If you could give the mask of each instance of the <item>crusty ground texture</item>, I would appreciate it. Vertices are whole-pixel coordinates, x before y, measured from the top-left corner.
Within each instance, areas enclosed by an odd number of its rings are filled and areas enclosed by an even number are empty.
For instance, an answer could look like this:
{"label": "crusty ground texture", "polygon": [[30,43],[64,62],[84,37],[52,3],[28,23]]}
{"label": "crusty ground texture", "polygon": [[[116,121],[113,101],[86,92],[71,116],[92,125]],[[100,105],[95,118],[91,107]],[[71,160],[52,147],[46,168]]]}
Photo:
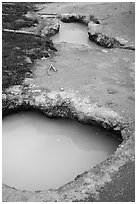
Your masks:
{"label": "crusty ground texture", "polygon": [[[18,190],[3,184],[3,201],[22,201],[26,202],[37,201],[74,201],[105,202],[133,202],[135,198],[134,171],[135,158],[134,153],[134,138],[135,108],[135,52],[132,50],[115,48],[109,49],[96,45],[91,47],[81,45],[62,43],[54,45],[59,50],[56,52],[52,52],[50,57],[36,60],[32,67],[32,75],[24,79],[20,84],[16,84],[3,90],[3,111],[4,115],[8,114],[8,111],[28,109],[39,110],[49,117],[66,117],[79,120],[79,121],[91,124],[93,123],[98,124],[108,129],[113,129],[122,135],[123,141],[114,154],[110,156],[107,160],[96,166],[92,169],[76,177],[75,180],[55,190],[31,192],[23,191]],[[106,34],[123,39],[130,45],[135,43],[135,3],[128,3],[65,3],[36,4],[37,8],[44,8],[37,13],[50,13],[63,14],[67,13],[74,14],[91,14],[96,16],[104,27]],[[51,64],[59,71],[48,71]]]}

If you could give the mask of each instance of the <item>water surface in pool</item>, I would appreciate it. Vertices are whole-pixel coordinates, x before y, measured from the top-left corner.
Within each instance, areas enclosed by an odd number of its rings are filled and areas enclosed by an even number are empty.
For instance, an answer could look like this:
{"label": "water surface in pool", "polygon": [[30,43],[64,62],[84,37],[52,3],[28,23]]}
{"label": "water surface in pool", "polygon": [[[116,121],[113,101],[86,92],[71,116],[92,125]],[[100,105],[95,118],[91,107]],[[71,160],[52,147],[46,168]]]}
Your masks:
{"label": "water surface in pool", "polygon": [[98,48],[96,47],[100,47],[99,46],[95,44],[96,43],[90,41],[88,35],[87,26],[83,24],[79,23],[65,23],[60,21],[60,26],[59,33],[56,34],[52,37],[50,38],[52,39],[54,43],[66,42],[67,43],[73,43],[80,44],[88,46]]}
{"label": "water surface in pool", "polygon": [[28,190],[32,191],[37,190],[42,190],[59,187],[74,179],[77,175],[83,173],[102,161],[115,151],[120,142],[109,134],[108,134],[103,130],[93,126],[84,125],[70,120],[60,119],[49,119],[41,114],[30,112],[21,112],[8,116],[3,119],[2,142],[3,147],[2,154],[3,164],[2,171],[3,169],[2,177],[3,183],[21,190]]}

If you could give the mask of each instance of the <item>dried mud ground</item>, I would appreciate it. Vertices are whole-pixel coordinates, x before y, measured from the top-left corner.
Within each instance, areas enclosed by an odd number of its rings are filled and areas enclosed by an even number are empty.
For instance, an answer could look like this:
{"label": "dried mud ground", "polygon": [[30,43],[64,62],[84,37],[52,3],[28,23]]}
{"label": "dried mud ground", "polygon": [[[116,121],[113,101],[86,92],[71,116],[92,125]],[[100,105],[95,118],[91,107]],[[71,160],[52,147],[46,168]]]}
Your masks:
{"label": "dried mud ground", "polygon": [[[83,94],[87,94],[92,100],[97,102],[100,105],[107,106],[119,112],[123,116],[134,120],[134,107],[135,99],[134,90],[135,52],[130,50],[116,49],[105,49],[99,45],[95,50],[94,44],[91,48],[84,46],[78,46],[71,44],[63,43],[56,45],[58,53],[50,59],[48,58],[42,62],[38,61],[34,68],[34,77],[36,84],[53,90],[57,90],[62,87],[66,90],[71,89],[77,90]],[[51,3],[40,11],[42,13],[51,13],[51,11],[58,14],[67,13],[93,14],[100,19],[106,18],[109,14],[109,18],[103,21],[104,26],[108,26],[114,36],[117,36],[125,39],[134,44],[135,40],[134,11],[134,3],[92,3]],[[46,73],[51,63],[59,70],[55,73],[51,73],[51,77]],[[44,5],[39,5],[39,7],[44,7]]]}
{"label": "dried mud ground", "polygon": [[[58,91],[63,90],[67,92],[73,91],[82,98],[88,98],[89,102],[97,105],[99,107],[105,107],[114,111],[124,118],[124,120],[132,123],[132,128],[134,132],[135,114],[135,53],[133,50],[123,49],[107,49],[100,46],[86,47],[88,46],[64,43],[59,43],[54,46],[59,50],[56,52],[51,54],[51,57],[36,60],[32,69],[33,81],[38,87],[53,91]],[[58,13],[56,14],[70,13],[93,14],[101,20],[103,25],[107,27],[107,32],[126,40],[131,44],[135,44],[135,7],[134,3],[67,3],[63,3],[36,4],[37,8],[44,8],[38,12],[41,13]],[[131,159],[116,172],[111,181],[103,186],[99,192],[99,195],[97,199],[92,196],[87,196],[89,197],[83,201],[118,202],[125,202],[134,201],[135,185],[134,186],[135,179],[134,172],[134,159]],[[12,194],[14,189],[10,191],[5,185],[3,188],[3,199],[7,199],[7,195],[13,200]],[[48,75],[48,70],[51,63],[59,71],[55,72],[51,71]],[[31,201],[28,195],[22,195],[22,201]],[[31,194],[33,201],[37,201],[37,195]],[[132,143],[130,147],[134,152],[134,144]],[[18,196],[18,193],[14,193]]]}

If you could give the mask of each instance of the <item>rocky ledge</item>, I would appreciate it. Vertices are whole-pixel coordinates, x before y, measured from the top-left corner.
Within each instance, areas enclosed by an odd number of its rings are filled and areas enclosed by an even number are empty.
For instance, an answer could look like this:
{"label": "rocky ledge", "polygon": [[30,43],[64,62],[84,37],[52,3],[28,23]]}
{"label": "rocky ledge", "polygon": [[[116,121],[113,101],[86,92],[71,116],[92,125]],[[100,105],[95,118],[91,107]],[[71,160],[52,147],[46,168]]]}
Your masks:
{"label": "rocky ledge", "polygon": [[128,40],[124,39],[120,36],[115,36],[115,34],[110,34],[110,30],[108,26],[103,26],[105,25],[101,23],[103,22],[93,15],[72,14],[62,14],[57,16],[60,20],[66,23],[74,22],[78,22],[86,25],[87,27],[88,25],[88,31],[89,39],[97,44],[106,48],[119,48],[124,49],[135,50],[135,47],[134,42],[130,43],[129,44]]}
{"label": "rocky ledge", "polygon": [[97,24],[100,24],[100,21],[93,15],[89,15],[75,14],[63,14],[59,15],[56,17],[60,18],[61,21],[68,23],[73,22],[77,22],[82,23],[86,25],[88,25],[88,23],[92,21],[93,22]]}
{"label": "rocky ledge", "polygon": [[135,46],[130,44],[129,46],[128,41],[120,37],[115,36],[111,35],[110,35],[108,30],[105,26],[100,24],[101,25],[96,24],[92,22],[89,22],[88,25],[88,32],[89,38],[92,42],[93,41],[99,45],[107,48],[119,48],[124,49],[135,50]]}

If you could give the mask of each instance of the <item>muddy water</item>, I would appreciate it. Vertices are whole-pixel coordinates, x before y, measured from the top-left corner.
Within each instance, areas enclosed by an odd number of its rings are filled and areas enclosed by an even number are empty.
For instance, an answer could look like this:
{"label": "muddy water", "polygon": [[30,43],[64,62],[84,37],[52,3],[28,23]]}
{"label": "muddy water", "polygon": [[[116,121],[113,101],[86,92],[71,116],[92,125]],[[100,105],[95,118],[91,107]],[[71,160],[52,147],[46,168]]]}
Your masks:
{"label": "muddy water", "polygon": [[88,35],[87,28],[88,27],[84,25],[79,23],[68,23],[60,22],[60,29],[58,34],[54,35],[51,39],[52,39],[54,43],[65,42],[69,43],[73,43],[85,45],[92,46],[93,48],[93,46],[97,47],[97,45],[89,40]]}
{"label": "muddy water", "polygon": [[103,131],[95,127],[92,127],[68,120],[58,119],[49,119],[44,116],[43,115],[31,112],[22,113],[22,112],[3,118],[2,143],[3,147],[2,154],[3,163],[2,173],[3,183],[21,190],[31,190],[31,191],[43,189],[57,188],[74,179],[78,175],[91,168],[105,159],[114,152],[120,142]]}

